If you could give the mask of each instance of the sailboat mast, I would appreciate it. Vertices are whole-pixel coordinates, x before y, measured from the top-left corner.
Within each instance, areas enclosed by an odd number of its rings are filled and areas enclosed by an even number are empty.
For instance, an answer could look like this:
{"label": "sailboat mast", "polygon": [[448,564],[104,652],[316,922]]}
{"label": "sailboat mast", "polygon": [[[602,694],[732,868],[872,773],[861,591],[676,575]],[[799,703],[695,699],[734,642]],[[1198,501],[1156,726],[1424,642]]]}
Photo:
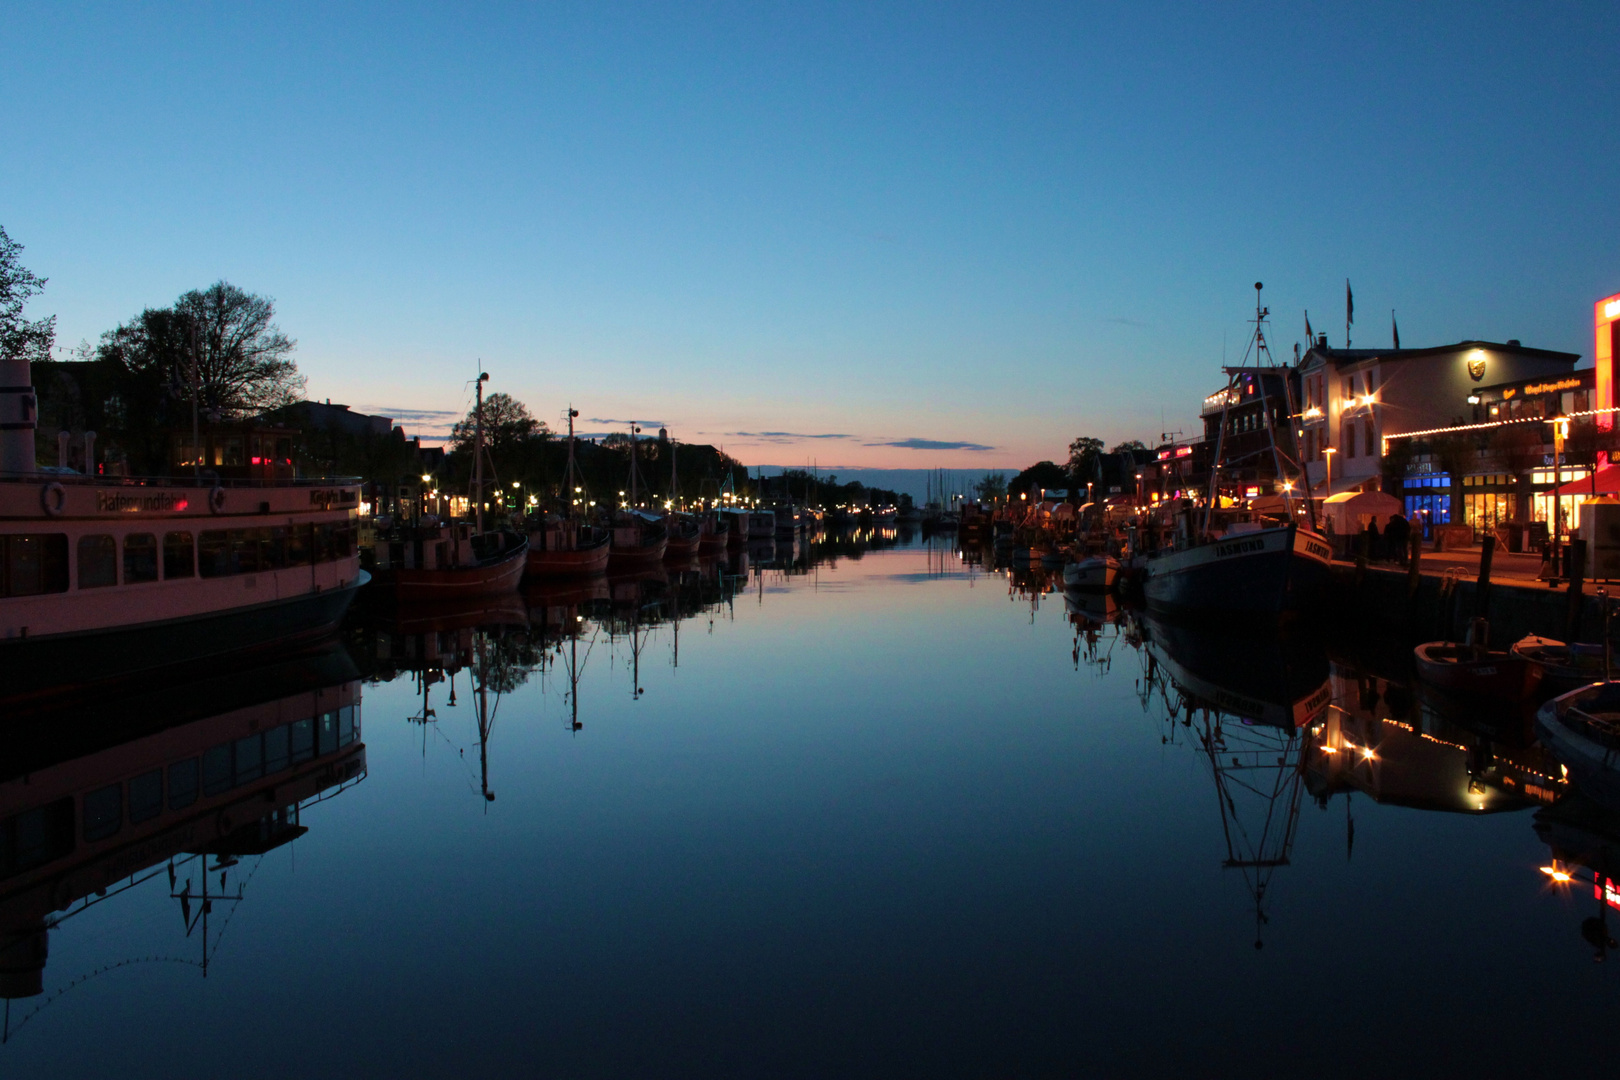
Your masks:
{"label": "sailboat mast", "polygon": [[568,412],[569,435],[567,467],[565,473],[565,494],[568,501],[568,512],[571,519],[575,516],[577,479],[575,449],[575,419],[580,413],[570,405]]}
{"label": "sailboat mast", "polygon": [[472,474],[472,495],[474,504],[476,521],[476,532],[481,534],[484,530],[483,509],[483,484],[482,473],[483,451],[482,416],[482,387],[489,377],[487,373],[480,373],[476,382],[475,435],[474,460]]}
{"label": "sailboat mast", "polygon": [[630,488],[631,492],[630,499],[631,506],[635,507],[639,501],[639,496],[637,462],[637,433],[639,429],[632,420],[630,427]]}

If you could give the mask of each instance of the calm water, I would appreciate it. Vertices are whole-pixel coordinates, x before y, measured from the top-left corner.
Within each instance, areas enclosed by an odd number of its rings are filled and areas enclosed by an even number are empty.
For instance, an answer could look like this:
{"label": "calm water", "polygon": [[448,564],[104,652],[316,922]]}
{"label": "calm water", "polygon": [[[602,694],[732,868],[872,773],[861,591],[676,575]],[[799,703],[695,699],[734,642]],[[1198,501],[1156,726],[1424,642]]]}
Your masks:
{"label": "calm water", "polygon": [[[1592,808],[1583,833],[1557,821],[1525,785],[1563,796],[1555,766],[1513,732],[1441,721],[1377,671],[1314,650],[1128,622],[1081,632],[1063,600],[939,548],[911,545],[781,569],[620,585],[433,621],[355,621],[342,650],[102,709],[56,731],[11,733],[3,813],[121,783],[128,817],[140,813],[134,774],[198,757],[206,785],[212,745],[254,745],[237,753],[232,851],[188,857],[221,829],[217,814],[152,839],[150,825],[95,819],[132,837],[73,878],[105,888],[55,913],[40,995],[11,1000],[0,1070],[5,1076],[896,1075],[1224,1075],[1269,1068],[1283,1075],[1482,1074],[1606,1064],[1620,969],[1597,963],[1580,925],[1600,910],[1591,886],[1551,887],[1547,836],[1620,836],[1620,821]],[[340,717],[350,687],[358,694],[358,736],[298,772],[276,730]],[[51,906],[0,881],[8,934]],[[1309,712],[1324,691],[1334,704],[1302,734],[1243,720]],[[244,823],[290,800],[301,809],[245,840]],[[420,670],[471,665],[425,687]]]}

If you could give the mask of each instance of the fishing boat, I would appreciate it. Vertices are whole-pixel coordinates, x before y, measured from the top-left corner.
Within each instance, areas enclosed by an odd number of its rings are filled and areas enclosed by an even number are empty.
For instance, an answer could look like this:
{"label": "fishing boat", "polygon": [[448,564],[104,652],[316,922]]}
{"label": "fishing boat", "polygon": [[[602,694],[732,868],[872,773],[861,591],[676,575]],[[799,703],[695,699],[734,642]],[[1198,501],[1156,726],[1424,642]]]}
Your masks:
{"label": "fishing boat", "polygon": [[668,531],[661,516],[642,510],[625,510],[615,515],[611,528],[611,540],[608,570],[613,573],[658,567],[663,561],[668,541]]}
{"label": "fishing boat", "polygon": [[[1180,510],[1172,544],[1142,560],[1141,587],[1148,606],[1164,611],[1283,621],[1311,607],[1322,594],[1329,577],[1333,549],[1324,537],[1296,519],[1294,477],[1306,482],[1306,508],[1310,508],[1308,475],[1277,441],[1278,428],[1286,430],[1296,412],[1288,370],[1273,362],[1265,336],[1269,312],[1260,302],[1261,283],[1257,283],[1255,328],[1242,364],[1225,368],[1229,383],[1220,396],[1221,416],[1208,495],[1200,527],[1195,527],[1190,503]],[[1268,516],[1236,506],[1217,510],[1233,500],[1222,493],[1223,477],[1228,487],[1265,479],[1274,481],[1279,489],[1281,516]],[[1266,438],[1263,446],[1238,447],[1228,418],[1234,406],[1258,402]]]}
{"label": "fishing boat", "polygon": [[729,550],[746,548],[749,538],[749,511],[739,507],[722,507],[716,511],[717,516],[728,523],[726,545]]}
{"label": "fishing boat", "polygon": [[[355,480],[205,480],[195,462],[191,478],[85,476],[63,467],[41,473],[35,463],[35,400],[26,359],[0,360],[0,672],[0,702],[55,697],[177,666],[214,664],[223,657],[319,635],[335,628],[368,575],[360,567],[355,536],[361,489]],[[86,461],[94,462],[92,436],[86,436]]]}
{"label": "fishing boat", "polygon": [[554,516],[548,516],[539,520],[528,533],[527,574],[532,577],[543,578],[588,576],[605,572],[610,554],[611,534],[608,530]]}
{"label": "fishing boat", "polygon": [[1545,703],[1536,714],[1535,727],[1542,744],[1566,767],[1577,785],[1599,799],[1613,804],[1620,800],[1620,683],[1599,682],[1564,693]]}
{"label": "fishing boat", "polygon": [[1109,592],[1114,588],[1120,565],[1117,560],[1107,556],[1097,555],[1064,566],[1064,583],[1068,590]]}
{"label": "fishing boat", "polygon": [[1562,693],[1607,678],[1605,648],[1602,644],[1584,643],[1567,643],[1534,635],[1529,635],[1513,644],[1511,652],[1542,669],[1542,684]]}
{"label": "fishing boat", "polygon": [[1490,650],[1487,646],[1487,632],[1483,619],[1476,619],[1471,626],[1467,641],[1460,643],[1438,641],[1421,644],[1414,648],[1415,671],[1421,681],[1450,695],[1474,701],[1512,705],[1522,702],[1535,692],[1543,676],[1543,668],[1520,653],[1508,650]]}
{"label": "fishing boat", "polygon": [[475,533],[471,522],[438,522],[428,517],[419,525],[400,527],[386,539],[378,538],[375,576],[377,585],[401,601],[442,601],[514,592],[528,565],[529,538],[508,532]]}
{"label": "fishing boat", "polygon": [[699,516],[700,534],[698,553],[701,557],[722,554],[729,545],[732,533],[732,515],[719,510],[711,510]]}
{"label": "fishing boat", "polygon": [[696,556],[702,541],[702,527],[697,518],[689,514],[668,514],[664,519],[667,537],[664,559],[673,562],[687,562]]}
{"label": "fishing boat", "polygon": [[766,540],[774,540],[776,535],[776,523],[775,514],[769,510],[754,510],[749,512],[748,519],[747,539],[751,541]]}

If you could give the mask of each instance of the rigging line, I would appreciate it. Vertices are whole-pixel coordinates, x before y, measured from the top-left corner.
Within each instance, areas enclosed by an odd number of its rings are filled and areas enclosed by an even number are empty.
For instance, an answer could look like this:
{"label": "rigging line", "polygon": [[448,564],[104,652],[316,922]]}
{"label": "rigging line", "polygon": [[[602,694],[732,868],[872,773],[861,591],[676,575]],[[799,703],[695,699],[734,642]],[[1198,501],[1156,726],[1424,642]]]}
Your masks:
{"label": "rigging line", "polygon": [[[21,1019],[15,1028],[11,1028],[8,1023],[4,1036],[0,1042],[6,1042],[36,1016],[69,992],[97,977],[123,968],[146,963],[167,963],[202,968],[199,961],[176,956],[145,956],[125,959],[92,970],[67,983],[45,998],[32,1010]],[[8,999],[8,1021],[9,1017],[9,1003]]]}
{"label": "rigging line", "polygon": [[[240,908],[240,903],[232,905],[224,920],[215,936],[213,947],[216,961],[220,943],[235,914]],[[237,897],[231,898],[221,898],[239,901],[245,899],[243,893],[263,864],[264,856],[260,855],[245,880],[239,881]]]}

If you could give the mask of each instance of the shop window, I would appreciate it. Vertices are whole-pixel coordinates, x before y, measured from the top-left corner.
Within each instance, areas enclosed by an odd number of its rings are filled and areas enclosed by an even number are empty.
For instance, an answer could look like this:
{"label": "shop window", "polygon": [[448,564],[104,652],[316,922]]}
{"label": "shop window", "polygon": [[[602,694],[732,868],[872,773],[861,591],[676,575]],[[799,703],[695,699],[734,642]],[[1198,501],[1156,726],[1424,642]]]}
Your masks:
{"label": "shop window", "polygon": [[123,576],[126,584],[144,583],[158,580],[158,553],[156,535],[149,533],[136,533],[124,537]]}
{"label": "shop window", "polygon": [[118,555],[115,538],[107,534],[93,534],[80,537],[78,544],[78,588],[84,589],[117,585]]}

